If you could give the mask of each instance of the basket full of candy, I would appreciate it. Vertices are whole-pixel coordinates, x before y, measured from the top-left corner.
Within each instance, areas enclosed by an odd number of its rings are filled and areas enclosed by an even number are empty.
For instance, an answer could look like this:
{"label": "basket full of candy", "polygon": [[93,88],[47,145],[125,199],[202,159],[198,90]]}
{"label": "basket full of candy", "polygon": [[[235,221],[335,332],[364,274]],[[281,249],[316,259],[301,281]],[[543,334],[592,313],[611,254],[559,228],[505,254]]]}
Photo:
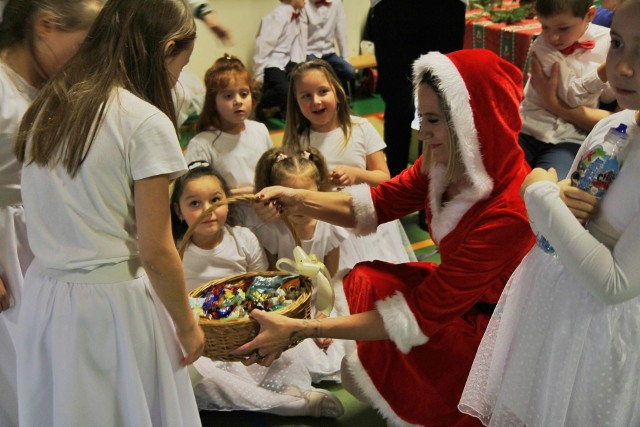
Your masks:
{"label": "basket full of candy", "polygon": [[[189,296],[192,307],[205,334],[205,343],[204,356],[221,361],[239,361],[244,358],[230,355],[230,352],[255,337],[259,330],[259,324],[248,315],[254,309],[276,312],[285,316],[297,318],[309,318],[311,308],[312,282],[308,276],[280,271],[250,272],[207,282],[189,292]],[[221,204],[227,204],[242,200],[255,200],[254,196],[247,195],[227,198],[213,205],[202,213],[198,219],[191,225],[185,234],[178,251],[182,257],[195,227],[216,208]],[[298,246],[300,240],[291,224],[283,217]]]}

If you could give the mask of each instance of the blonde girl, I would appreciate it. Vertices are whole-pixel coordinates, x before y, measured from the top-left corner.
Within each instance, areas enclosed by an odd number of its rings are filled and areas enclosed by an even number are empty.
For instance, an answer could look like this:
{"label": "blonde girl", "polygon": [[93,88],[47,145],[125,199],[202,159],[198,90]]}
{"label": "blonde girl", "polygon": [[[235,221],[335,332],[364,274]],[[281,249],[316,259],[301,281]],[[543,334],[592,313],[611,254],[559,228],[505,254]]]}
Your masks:
{"label": "blonde girl", "polygon": [[[287,154],[279,149],[272,149],[263,154],[256,169],[256,190],[259,191],[266,187],[277,185],[297,189],[313,191],[331,191],[332,187],[327,166],[321,153],[312,146],[304,150]],[[341,277],[335,277],[338,271],[340,258],[340,245],[349,235],[345,229],[304,215],[293,214],[288,217],[301,242],[302,249],[308,254],[313,255],[326,266],[331,277],[336,279],[333,284],[337,303],[333,314],[346,314],[347,310],[341,283]],[[340,381],[340,365],[345,352],[343,343],[339,341],[334,343],[329,339],[317,339],[303,343],[295,350],[311,374],[313,381],[318,382],[325,380]],[[271,269],[276,268],[276,260],[280,258],[291,258],[295,244],[293,237],[281,221],[262,227],[270,229],[272,233],[258,232],[267,252]],[[327,317],[323,314],[313,311],[313,317]]]}
{"label": "blonde girl", "polygon": [[35,257],[26,274],[23,297],[30,309],[21,311],[16,345],[19,417],[21,426],[78,426],[92,423],[133,427],[159,425],[201,426],[186,367],[201,355],[205,338],[194,318],[188,302],[184,276],[170,230],[169,181],[185,172],[186,165],[178,144],[175,107],[170,93],[192,52],[196,27],[190,10],[183,0],[108,0],[75,57],[45,85],[23,117],[15,152],[22,164],[22,187],[29,241]]}
{"label": "blonde girl", "polygon": [[[329,168],[332,183],[336,189],[361,184],[374,187],[390,178],[384,151],[386,145],[375,128],[364,118],[351,115],[346,95],[334,71],[325,60],[312,60],[298,65],[291,74],[286,125],[283,145],[288,150],[298,151],[310,147],[317,148],[323,155]],[[408,244],[408,239],[399,221],[380,226],[377,233],[364,237],[352,237],[343,242],[340,268],[351,268],[358,262],[368,260],[381,260],[394,263],[408,262],[416,259]]]}
{"label": "blonde girl", "polygon": [[0,426],[16,426],[18,422],[18,412],[16,396],[16,364],[14,344],[22,291],[23,276],[33,257],[27,239],[20,184],[20,165],[13,152],[18,127],[22,116],[44,83],[64,65],[78,49],[103,4],[103,0],[11,0],[0,5],[0,148],[0,393]]}

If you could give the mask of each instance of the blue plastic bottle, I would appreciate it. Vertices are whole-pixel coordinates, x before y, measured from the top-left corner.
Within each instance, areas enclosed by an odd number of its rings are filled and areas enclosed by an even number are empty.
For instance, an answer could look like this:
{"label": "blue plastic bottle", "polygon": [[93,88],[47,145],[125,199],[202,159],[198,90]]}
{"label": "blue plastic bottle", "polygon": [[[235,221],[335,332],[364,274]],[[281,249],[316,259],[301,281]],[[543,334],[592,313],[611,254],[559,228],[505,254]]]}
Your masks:
{"label": "blue plastic bottle", "polygon": [[[615,128],[610,128],[604,138],[603,143],[595,146],[582,156],[576,170],[571,174],[571,182],[573,186],[588,192],[600,200],[604,195],[619,172],[620,164],[618,157],[621,149],[625,144],[628,137],[626,132],[627,126],[624,124],[620,124]],[[540,248],[549,254],[555,255],[555,251],[552,246],[544,236],[538,234],[536,238],[537,243]]]}

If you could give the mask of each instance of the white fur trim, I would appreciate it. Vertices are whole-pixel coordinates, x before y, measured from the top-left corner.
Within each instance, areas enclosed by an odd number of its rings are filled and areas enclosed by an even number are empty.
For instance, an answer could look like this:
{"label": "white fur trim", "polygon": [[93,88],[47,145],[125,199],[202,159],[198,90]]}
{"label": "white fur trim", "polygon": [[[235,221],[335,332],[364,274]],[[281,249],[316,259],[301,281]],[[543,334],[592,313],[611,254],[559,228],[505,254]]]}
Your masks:
{"label": "white fur trim", "polygon": [[357,225],[352,229],[355,235],[360,236],[370,234],[377,230],[378,222],[377,215],[371,197],[370,188],[366,183],[347,187],[343,191],[352,195],[352,206],[354,211]]}
{"label": "white fur trim", "polygon": [[402,353],[407,354],[413,347],[425,344],[429,339],[421,330],[413,313],[408,305],[404,295],[398,291],[395,294],[383,300],[377,301],[376,307],[383,320],[385,329],[391,339]]}
{"label": "white fur trim", "polygon": [[440,240],[453,230],[466,211],[476,202],[487,198],[491,194],[494,185],[493,180],[486,171],[481,154],[477,131],[473,118],[473,113],[470,102],[470,96],[465,83],[457,68],[447,56],[437,52],[432,52],[420,57],[413,65],[415,94],[425,71],[430,70],[438,77],[440,90],[446,99],[451,111],[453,125],[458,139],[458,149],[467,174],[473,186],[457,196],[445,206],[441,207],[442,195],[445,189],[444,177],[445,167],[438,174],[435,166],[430,173],[430,204],[432,211],[431,228],[435,242]]}
{"label": "white fur trim", "polygon": [[418,425],[410,424],[402,420],[393,410],[386,401],[380,394],[359,360],[354,342],[350,341],[346,341],[345,346],[348,370],[354,379],[361,392],[366,396],[370,403],[391,425],[399,427],[419,427]]}

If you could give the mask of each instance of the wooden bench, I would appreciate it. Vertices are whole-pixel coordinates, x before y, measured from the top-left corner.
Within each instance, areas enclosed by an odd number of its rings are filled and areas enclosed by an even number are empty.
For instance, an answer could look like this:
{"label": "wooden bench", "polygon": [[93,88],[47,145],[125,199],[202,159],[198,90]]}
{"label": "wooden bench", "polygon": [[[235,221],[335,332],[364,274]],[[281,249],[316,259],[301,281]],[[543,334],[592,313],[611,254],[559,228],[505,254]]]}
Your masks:
{"label": "wooden bench", "polygon": [[356,70],[360,70],[368,68],[373,68],[377,66],[376,56],[372,54],[368,54],[366,55],[362,55],[352,56],[348,58],[349,62]]}

